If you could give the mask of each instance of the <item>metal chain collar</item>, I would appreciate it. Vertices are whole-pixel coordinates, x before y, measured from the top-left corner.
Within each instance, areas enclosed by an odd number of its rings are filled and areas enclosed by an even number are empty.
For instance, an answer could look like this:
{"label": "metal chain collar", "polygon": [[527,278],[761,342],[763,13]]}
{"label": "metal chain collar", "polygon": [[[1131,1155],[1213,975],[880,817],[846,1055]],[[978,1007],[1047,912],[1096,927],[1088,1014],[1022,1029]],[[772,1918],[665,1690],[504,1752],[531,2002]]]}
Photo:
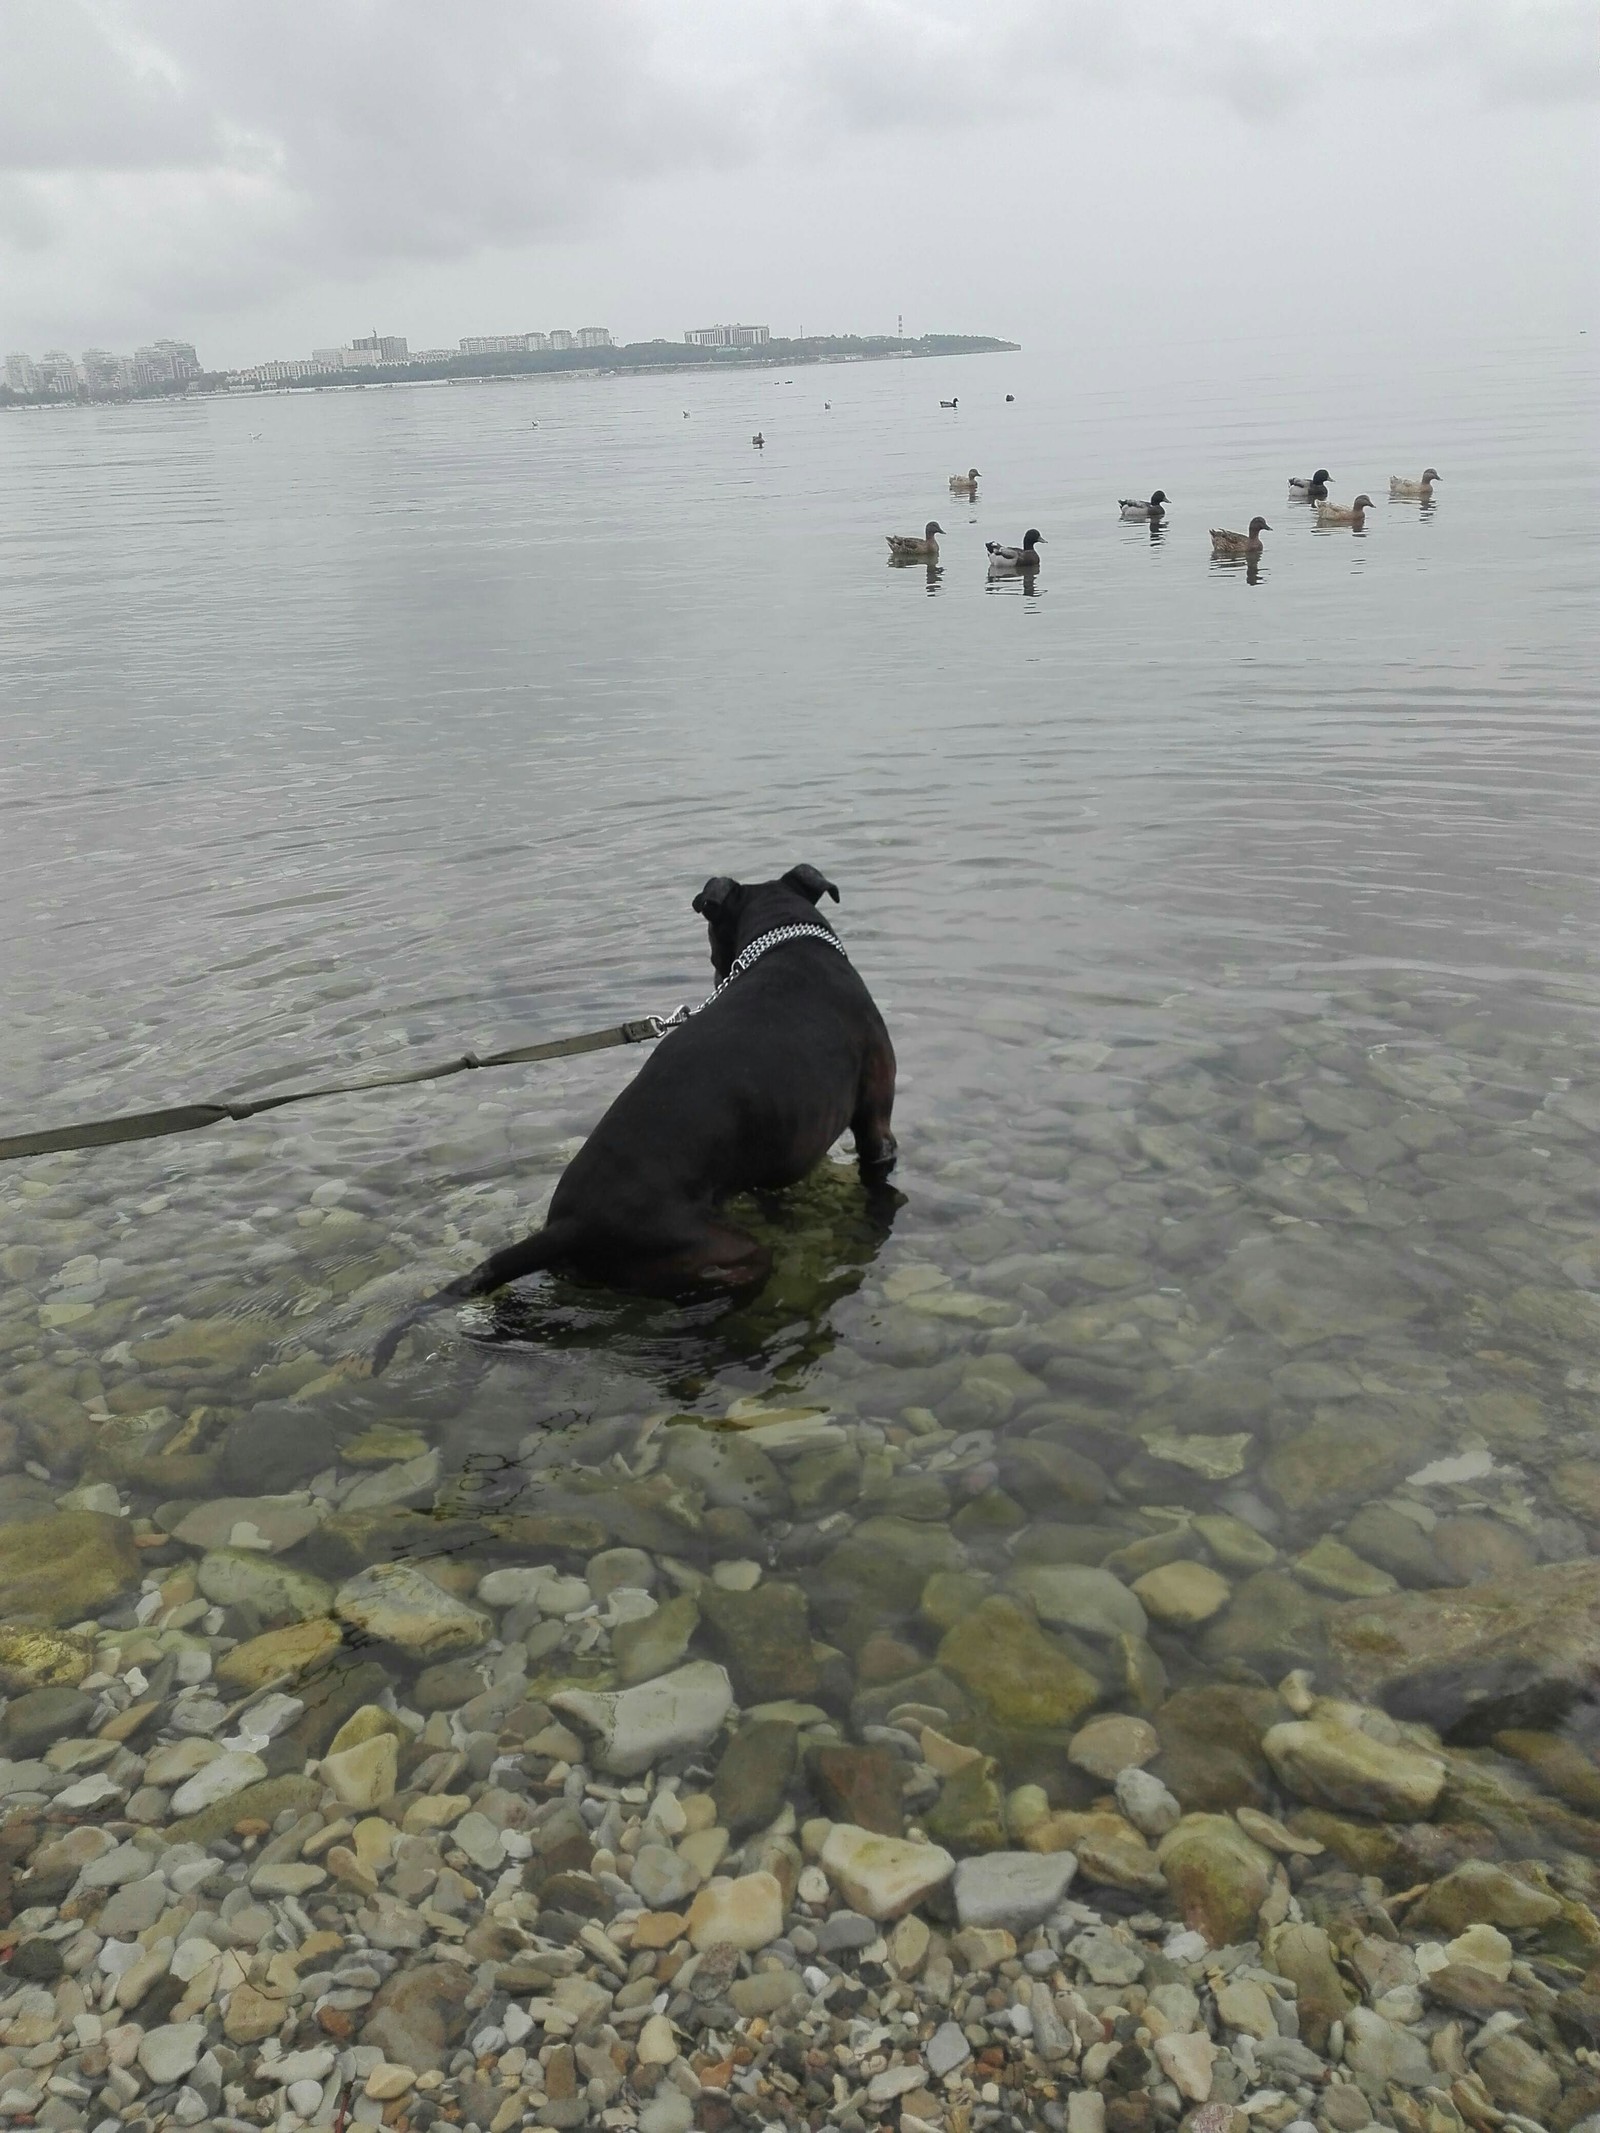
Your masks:
{"label": "metal chain collar", "polygon": [[843,944],[831,930],[817,924],[797,923],[770,930],[749,943],[735,959],[727,974],[707,997],[695,1006],[681,1005],[668,1017],[652,1018],[657,1024],[656,1034],[665,1034],[712,1005],[737,978],[756,963],[770,948],[795,938],[815,938],[826,942],[842,955],[846,954]]}

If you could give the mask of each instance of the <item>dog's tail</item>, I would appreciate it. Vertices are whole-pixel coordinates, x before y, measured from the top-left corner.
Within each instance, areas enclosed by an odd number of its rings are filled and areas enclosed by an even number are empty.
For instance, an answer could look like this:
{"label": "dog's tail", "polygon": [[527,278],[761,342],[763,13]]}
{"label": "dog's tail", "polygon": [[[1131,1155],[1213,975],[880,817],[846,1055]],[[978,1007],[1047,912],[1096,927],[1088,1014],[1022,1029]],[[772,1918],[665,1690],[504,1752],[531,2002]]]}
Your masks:
{"label": "dog's tail", "polygon": [[508,1283],[553,1264],[571,1249],[570,1225],[556,1223],[490,1255],[479,1266],[420,1301],[391,1325],[375,1346],[371,1375],[378,1377],[391,1360],[405,1332],[439,1307],[489,1293]]}

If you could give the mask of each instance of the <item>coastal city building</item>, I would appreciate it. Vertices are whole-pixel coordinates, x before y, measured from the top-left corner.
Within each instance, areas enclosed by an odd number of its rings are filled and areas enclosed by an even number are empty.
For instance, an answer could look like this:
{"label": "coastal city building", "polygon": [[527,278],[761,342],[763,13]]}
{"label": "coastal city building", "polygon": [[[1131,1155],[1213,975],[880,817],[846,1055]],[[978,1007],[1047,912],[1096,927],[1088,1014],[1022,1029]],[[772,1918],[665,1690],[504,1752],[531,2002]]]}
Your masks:
{"label": "coastal city building", "polygon": [[84,349],[81,366],[64,350],[47,351],[36,363],[24,352],[13,352],[5,358],[4,384],[14,394],[60,398],[106,398],[181,385],[201,375],[202,368],[192,343],[163,338],[127,357],[102,348]]}
{"label": "coastal city building", "polygon": [[60,397],[75,397],[82,380],[77,365],[68,351],[59,350],[46,350],[38,363],[39,390]]}
{"label": "coastal city building", "polygon": [[703,328],[686,330],[684,337],[686,343],[692,346],[709,348],[732,347],[752,347],[766,345],[770,338],[769,328],[764,325],[727,324]]}
{"label": "coastal city building", "polygon": [[202,368],[193,344],[165,338],[136,350],[132,360],[133,382],[140,387],[168,384],[180,384],[199,376]]}
{"label": "coastal city building", "polygon": [[131,363],[107,350],[91,348],[83,351],[82,366],[84,382],[91,397],[111,396],[129,389],[131,382]]}
{"label": "coastal city building", "polygon": [[382,362],[402,362],[408,360],[408,344],[405,337],[394,335],[380,335],[375,332],[369,336],[358,338],[351,344],[353,352],[366,354],[369,358]]}
{"label": "coastal city building", "polygon": [[549,339],[546,334],[530,332],[518,334],[472,336],[462,338],[458,346],[461,354],[471,356],[542,351],[549,347]]}
{"label": "coastal city building", "polygon": [[609,330],[599,327],[588,327],[577,330],[576,345],[581,349],[610,348],[613,344]]}
{"label": "coastal city building", "polygon": [[549,336],[549,346],[552,351],[570,351],[574,345],[574,339],[571,332],[563,330],[553,330]]}

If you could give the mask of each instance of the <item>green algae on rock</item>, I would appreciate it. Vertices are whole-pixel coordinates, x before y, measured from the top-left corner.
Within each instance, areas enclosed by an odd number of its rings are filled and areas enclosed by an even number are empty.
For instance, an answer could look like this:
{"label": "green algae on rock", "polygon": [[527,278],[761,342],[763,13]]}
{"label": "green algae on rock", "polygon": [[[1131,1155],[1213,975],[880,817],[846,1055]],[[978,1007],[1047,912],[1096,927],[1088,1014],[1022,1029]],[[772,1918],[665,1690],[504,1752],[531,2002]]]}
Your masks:
{"label": "green algae on rock", "polygon": [[1237,1823],[1225,1815],[1187,1815],[1159,1843],[1156,1856],[1185,1920],[1216,1948],[1255,1937],[1257,1915],[1272,1883],[1276,1865],[1271,1854],[1247,1836]]}
{"label": "green algae on rock", "polygon": [[40,1623],[49,1628],[63,1628],[92,1617],[138,1583],[139,1557],[128,1522],[96,1511],[60,1511],[22,1524],[0,1527],[0,1593],[7,1616],[16,1624]]}
{"label": "green algae on rock", "polygon": [[997,1725],[1008,1730],[1029,1731],[1070,1728],[1100,1700],[1100,1683],[1071,1660],[1041,1628],[1033,1614],[1015,1601],[996,1594],[984,1600],[971,1616],[947,1632],[939,1647],[938,1665],[957,1678]]}
{"label": "green algae on rock", "polygon": [[819,1686],[822,1673],[813,1652],[806,1599],[799,1587],[776,1580],[765,1580],[748,1591],[724,1591],[709,1582],[698,1595],[699,1611],[719,1656],[727,1666],[739,1698],[746,1704],[813,1697]]}

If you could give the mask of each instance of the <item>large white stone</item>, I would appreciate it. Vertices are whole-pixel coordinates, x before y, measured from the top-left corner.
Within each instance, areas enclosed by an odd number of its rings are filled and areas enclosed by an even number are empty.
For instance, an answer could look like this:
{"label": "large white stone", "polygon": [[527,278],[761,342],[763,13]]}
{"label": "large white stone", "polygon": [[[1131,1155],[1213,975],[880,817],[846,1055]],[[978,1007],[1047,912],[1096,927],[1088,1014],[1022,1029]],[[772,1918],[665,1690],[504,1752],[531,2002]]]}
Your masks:
{"label": "large white stone", "polygon": [[227,1751],[207,1762],[179,1786],[171,1797],[170,1807],[173,1816],[186,1816],[227,1798],[268,1775],[266,1763],[256,1755],[238,1751]]}
{"label": "large white stone", "polygon": [[616,1775],[636,1775],[662,1758],[686,1748],[702,1746],[714,1737],[734,1703],[727,1671],[710,1661],[697,1661],[647,1682],[616,1692],[565,1690],[550,1696],[549,1703],[597,1738],[596,1757],[599,1766]]}
{"label": "large white stone", "polygon": [[871,1918],[884,1922],[900,1917],[951,1876],[956,1866],[953,1856],[941,1847],[884,1836],[852,1824],[834,1823],[822,1848],[819,1864],[849,1904]]}
{"label": "large white stone", "polygon": [[754,1952],[778,1938],[783,1931],[784,1913],[782,1888],[773,1874],[762,1871],[736,1878],[716,1877],[698,1891],[687,1915],[686,1935],[697,1950],[728,1943],[745,1952]]}
{"label": "large white stone", "polygon": [[138,2046],[139,2063],[153,2084],[162,2087],[179,2080],[194,2068],[205,2046],[206,2026],[201,2020],[182,2023],[161,2025],[145,2032]]}
{"label": "large white stone", "polygon": [[955,1869],[954,1892],[958,1918],[961,1926],[1002,1927],[1019,1934],[1042,1922],[1064,1898],[1076,1872],[1077,1860],[1070,1851],[1043,1854],[1028,1852],[996,1852],[963,1859]]}
{"label": "large white stone", "polygon": [[374,1564],[345,1582],[334,1597],[334,1609],[340,1618],[382,1641],[393,1644],[414,1657],[432,1659],[479,1648],[493,1632],[492,1620],[484,1613],[457,1600],[408,1562]]}

